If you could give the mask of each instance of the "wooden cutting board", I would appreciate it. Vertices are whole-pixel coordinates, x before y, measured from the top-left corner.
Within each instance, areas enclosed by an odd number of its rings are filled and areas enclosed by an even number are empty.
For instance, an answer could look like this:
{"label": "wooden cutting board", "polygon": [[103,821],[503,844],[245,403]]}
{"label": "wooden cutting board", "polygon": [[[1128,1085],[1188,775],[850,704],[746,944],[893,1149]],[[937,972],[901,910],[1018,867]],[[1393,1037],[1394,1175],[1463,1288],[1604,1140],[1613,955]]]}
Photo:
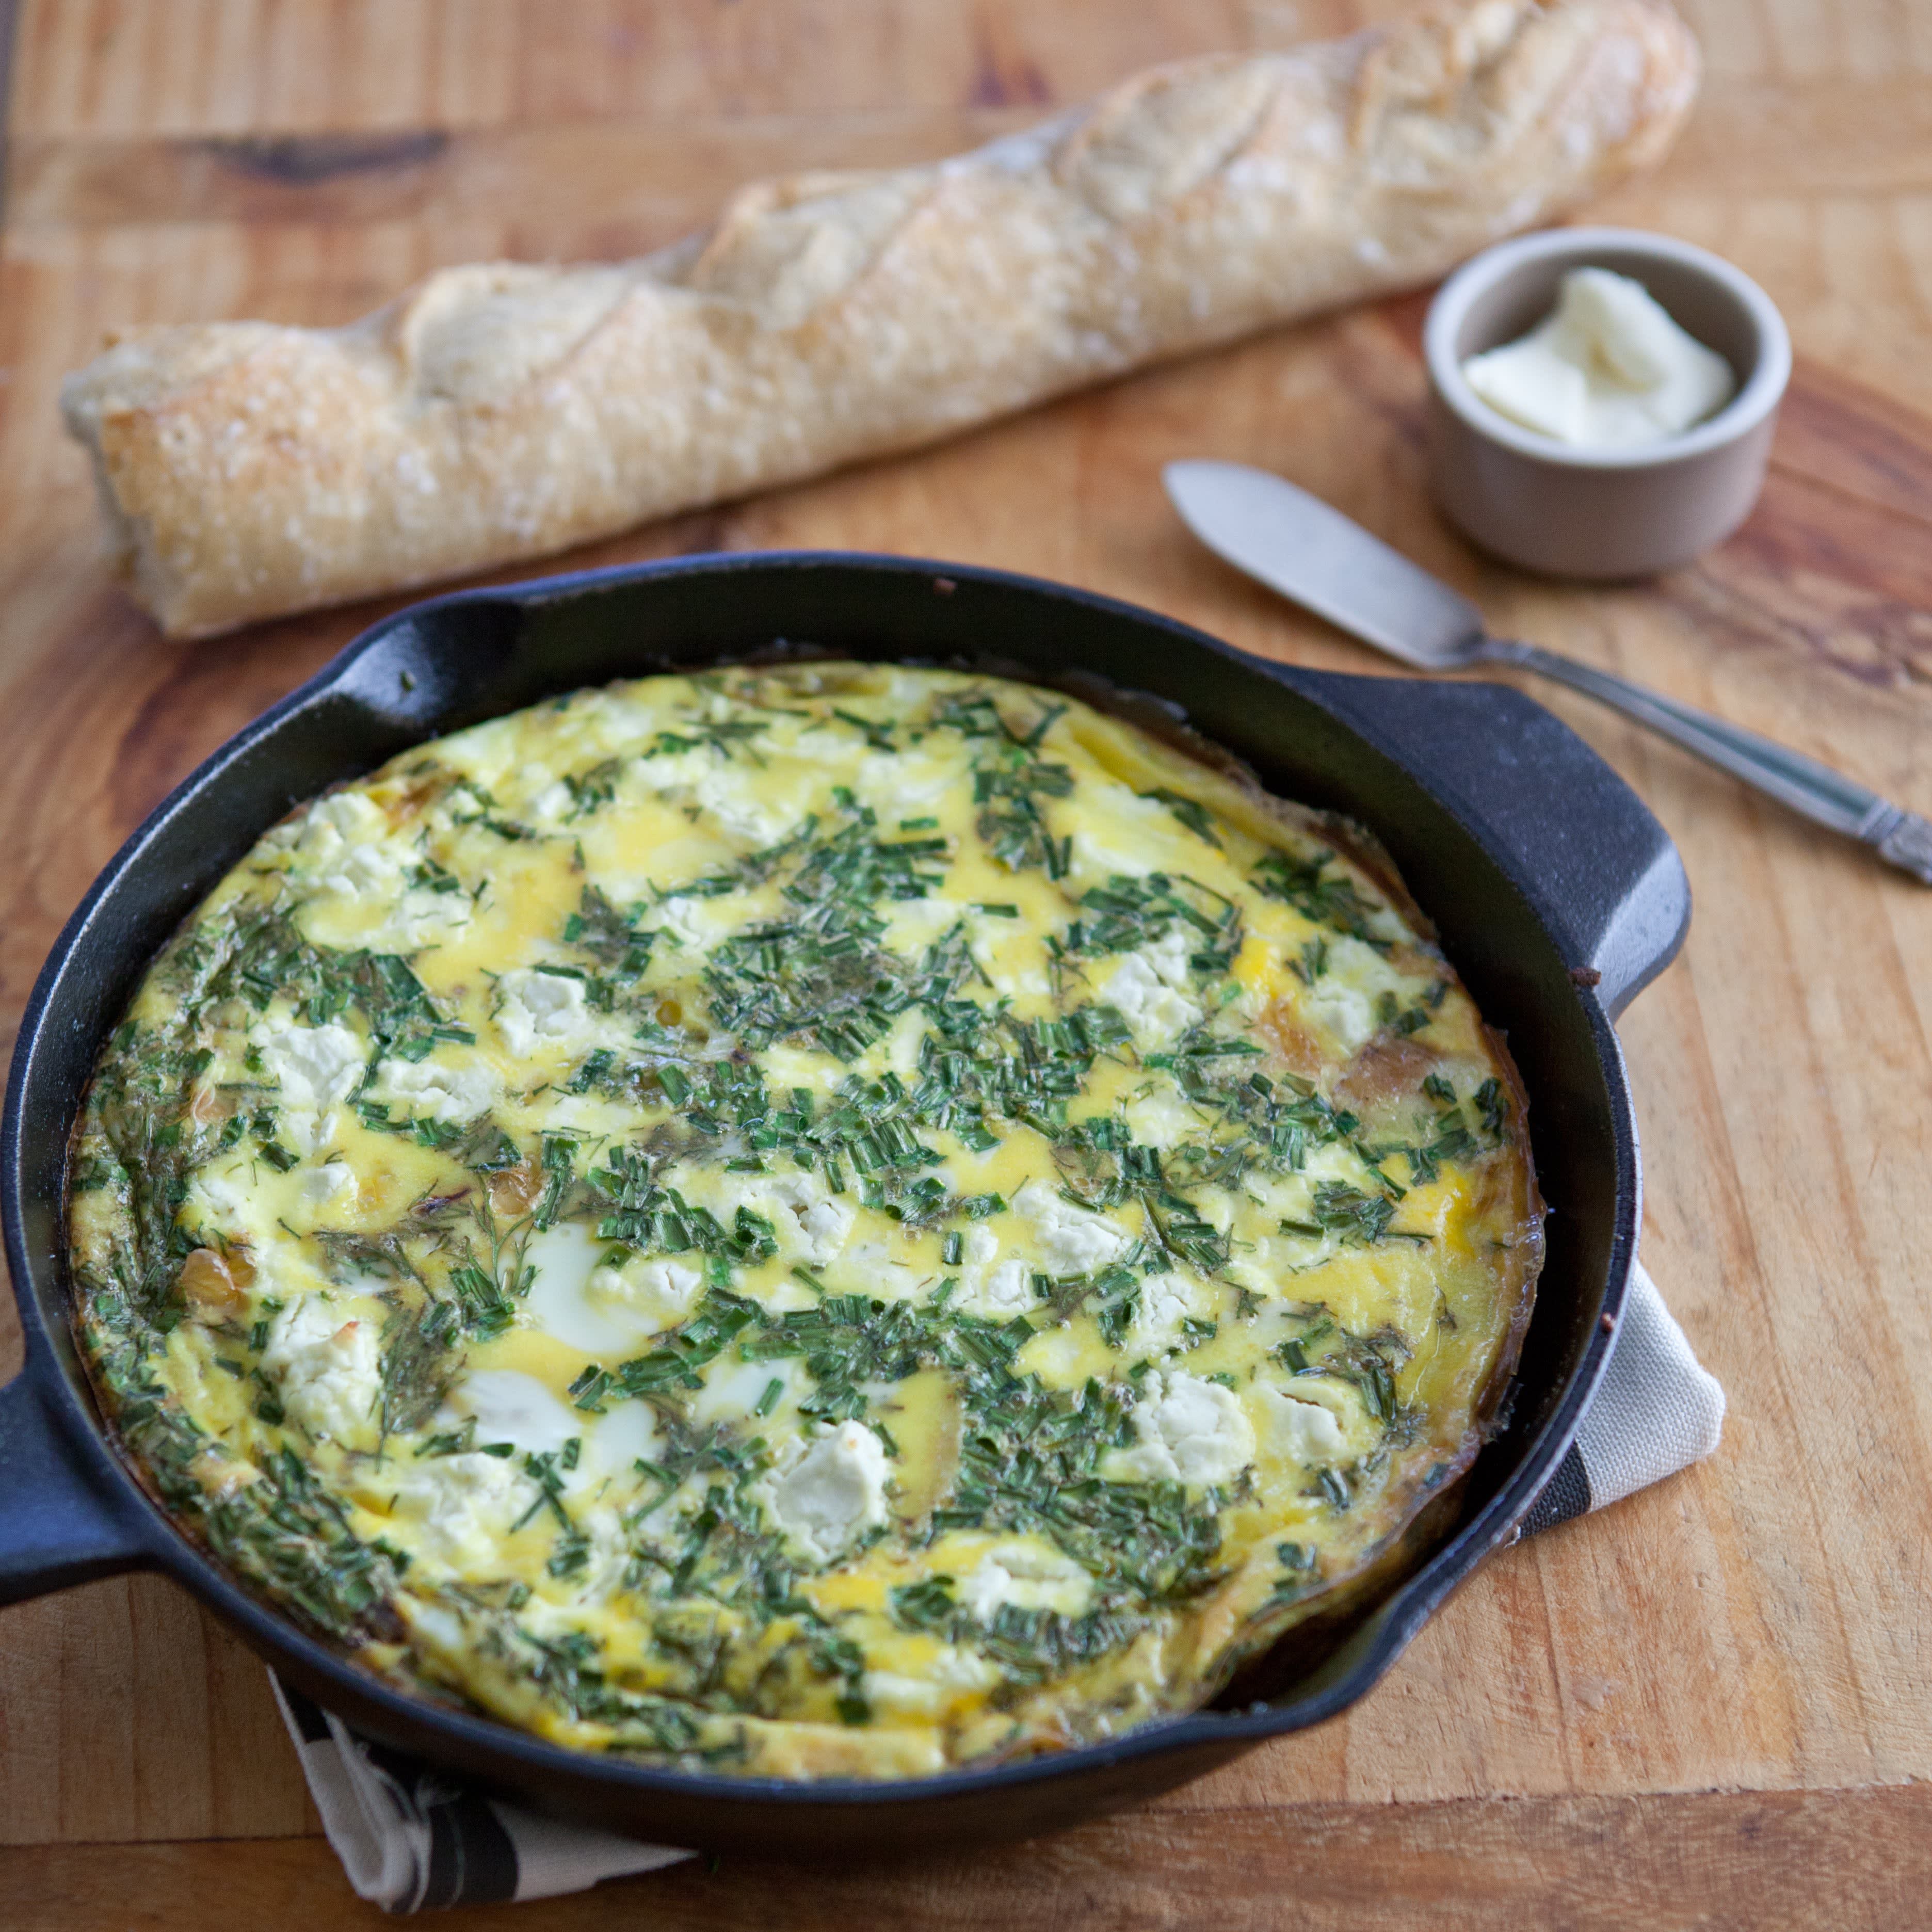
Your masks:
{"label": "wooden cutting board", "polygon": [[[1363,1706],[1126,1818],[974,1861],[826,1874],[731,1861],[505,1917],[532,1932],[630,1913],[664,1925],[1558,1924],[1910,1922],[1931,1862],[1932,1636],[1924,1588],[1932,1508],[1932,1302],[1924,1284],[1932,895],[1564,694],[1538,691],[1636,784],[1681,843],[1697,899],[1688,949],[1624,1024],[1648,1152],[1645,1258],[1732,1402],[1724,1448],[1711,1464],[1492,1562]],[[556,8],[129,2],[21,10],[0,304],[0,1017],[9,1034],[59,922],[140,816],[229,734],[391,605],[291,620],[202,646],[166,644],[103,578],[83,467],[53,418],[56,383],[114,322],[243,314],[332,322],[447,260],[634,251],[681,232],[747,174],[838,160],[880,164],[947,151],[1156,57],[1346,26],[1345,5],[1139,9],[853,0],[836,17],[795,4]],[[922,454],[672,523],[562,560],[573,566],[710,548],[816,544],[914,553],[1031,571],[1139,601],[1284,660],[1370,674],[1386,668],[1217,565],[1180,530],[1157,487],[1163,460],[1204,453],[1266,464],[1318,490],[1479,600],[1497,626],[1630,675],[1844,766],[1906,805],[1932,812],[1932,50],[1876,0],[1819,0],[1743,13],[1697,9],[1712,73],[1694,128],[1663,174],[1600,212],[1719,246],[1767,284],[1804,351],[1759,512],[1729,545],[1654,585],[1600,592],[1551,587],[1483,563],[1433,516],[1421,486],[1419,296],[1326,320],[1122,382]],[[0,1923],[362,1924],[316,1828],[256,1664],[172,1586],[111,1581],[0,1617]]]}

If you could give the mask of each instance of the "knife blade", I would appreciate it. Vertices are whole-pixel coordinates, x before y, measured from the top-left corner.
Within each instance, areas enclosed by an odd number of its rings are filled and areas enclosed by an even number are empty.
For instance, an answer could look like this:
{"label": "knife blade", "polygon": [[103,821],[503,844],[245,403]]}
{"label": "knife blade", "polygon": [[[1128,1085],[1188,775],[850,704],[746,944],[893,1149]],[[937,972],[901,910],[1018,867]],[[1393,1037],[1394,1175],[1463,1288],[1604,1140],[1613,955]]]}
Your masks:
{"label": "knife blade", "polygon": [[1171,462],[1162,476],[1171,502],[1195,536],[1223,559],[1283,596],[1394,656],[1426,668],[1444,668],[1469,662],[1480,655],[1487,635],[1484,618],[1474,604],[1326,503],[1279,476],[1246,466],[1221,460]]}

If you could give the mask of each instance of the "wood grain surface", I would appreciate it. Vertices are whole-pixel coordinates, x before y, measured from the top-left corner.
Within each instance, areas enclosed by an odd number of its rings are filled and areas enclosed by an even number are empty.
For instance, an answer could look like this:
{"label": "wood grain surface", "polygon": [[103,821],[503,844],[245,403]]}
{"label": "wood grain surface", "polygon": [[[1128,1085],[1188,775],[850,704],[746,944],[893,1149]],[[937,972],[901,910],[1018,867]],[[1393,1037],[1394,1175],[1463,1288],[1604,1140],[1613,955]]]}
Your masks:
{"label": "wood grain surface", "polygon": [[[1902,1924],[1924,1921],[1931,1841],[1932,1622],[1926,1609],[1932,1490],[1932,1297],[1926,1283],[1932,895],[1563,693],[1538,690],[1637,786],[1681,844],[1697,900],[1688,951],[1624,1023],[1647,1153],[1645,1258],[1731,1402],[1724,1448],[1710,1464],[1489,1564],[1364,1704],[1318,1732],[1276,1743],[1141,1814],[964,1864],[831,1874],[698,1867],[474,1923],[574,1928],[620,1910],[662,1925]],[[14,46],[0,310],[0,1014],[8,1037],[58,924],[134,823],[195,763],[388,606],[288,621],[208,646],[165,644],[104,579],[85,470],[53,413],[57,382],[115,324],[232,314],[337,322],[443,262],[634,252],[700,221],[742,177],[784,166],[938,154],[1165,56],[1336,31],[1390,8],[1229,0],[766,0],[547,5],[505,0],[26,0]],[[1592,212],[1714,245],[1762,281],[1789,317],[1802,358],[1762,506],[1732,543],[1656,584],[1606,592],[1556,589],[1482,563],[1433,517],[1420,482],[1420,296],[1291,330],[1121,383],[928,452],[658,526],[569,560],[586,564],[705,548],[824,544],[918,553],[1030,570],[1144,602],[1284,659],[1364,672],[1379,667],[1193,548],[1159,493],[1161,462],[1204,453],[1265,464],[1317,490],[1478,598],[1498,626],[1640,679],[1838,764],[1921,812],[1932,799],[1932,13],[1912,0],[1696,0],[1709,76],[1690,132],[1662,172]],[[350,1925],[365,1920],[327,1856],[256,1662],[172,1586],[135,1577],[0,1615],[0,1923],[7,1925]]]}
{"label": "wood grain surface", "polygon": [[[1202,1924],[1224,1932],[1359,1932],[1363,1925],[1427,1925],[1432,1932],[1494,1932],[1499,1925],[1552,1932],[1688,1932],[1714,1926],[1903,1927],[1924,1922],[1902,1906],[1922,1884],[1932,1793],[1888,1786],[1854,1792],[1709,1794],[1679,1798],[1582,1797],[1400,1805],[1228,1806],[1116,1820],[967,1860],[908,1860],[833,1871],[740,1858],[691,1862],[568,1898],[440,1914],[428,1922],[453,1932],[605,1932],[614,1924],[676,1932],[861,1932],[890,1927],[940,1932],[1151,1932]],[[70,1932],[76,1925],[193,1926],[196,1932],[394,1925],[375,1907],[331,1899],[342,1888],[326,1843],[312,1838],[130,1846],[106,1857],[94,1846],[49,1846],[14,1853],[4,1893],[10,1932]]]}

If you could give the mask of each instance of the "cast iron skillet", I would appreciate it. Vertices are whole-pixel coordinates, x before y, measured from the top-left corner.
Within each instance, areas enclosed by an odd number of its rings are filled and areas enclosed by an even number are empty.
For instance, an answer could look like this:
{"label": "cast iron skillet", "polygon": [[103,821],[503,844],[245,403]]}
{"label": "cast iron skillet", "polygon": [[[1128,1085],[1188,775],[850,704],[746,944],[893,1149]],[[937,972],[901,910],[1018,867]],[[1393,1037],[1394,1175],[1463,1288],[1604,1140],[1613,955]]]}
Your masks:
{"label": "cast iron skillet", "polygon": [[[386,620],[214,756],[163,803],[111,862],[62,932],[32,994],[11,1067],[0,1148],[0,1208],[26,1338],[25,1372],[0,1392],[0,1604],[132,1568],[160,1569],[208,1602],[290,1681],[364,1732],[545,1810],[674,1844],[819,1855],[908,1846],[933,1849],[1042,1832],[1174,1786],[1275,1735],[1328,1718],[1370,1689],[1447,1594],[1516,1527],[1560,1464],[1603,1363],[1634,1258],[1640,1199],[1636,1131],[1612,1018],[1674,955],[1689,920],[1688,886],[1668,836],[1620,779],[1554,716],[1508,687],[1320,674],[1268,664],[1139,608],[1012,574],[880,556],[773,554],[699,557],[441,597]],[[72,1121],[95,1054],[153,952],[216,881],[290,806],[421,740],[587,684],[766,651],[782,638],[866,659],[1005,659],[1050,678],[1085,671],[1172,701],[1282,795],[1351,814],[1381,836],[1486,1017],[1504,1030],[1528,1090],[1535,1157],[1550,1212],[1547,1257],[1510,1420],[1468,1478],[1461,1526],[1312,1666],[1279,1670],[1268,1700],[1207,1710],[1060,1756],[902,1784],[789,1784],[677,1773],[573,1752],[379,1683],[251,1595],[151,1504],[110,1444],[75,1354],[62,1257],[63,1165]]]}

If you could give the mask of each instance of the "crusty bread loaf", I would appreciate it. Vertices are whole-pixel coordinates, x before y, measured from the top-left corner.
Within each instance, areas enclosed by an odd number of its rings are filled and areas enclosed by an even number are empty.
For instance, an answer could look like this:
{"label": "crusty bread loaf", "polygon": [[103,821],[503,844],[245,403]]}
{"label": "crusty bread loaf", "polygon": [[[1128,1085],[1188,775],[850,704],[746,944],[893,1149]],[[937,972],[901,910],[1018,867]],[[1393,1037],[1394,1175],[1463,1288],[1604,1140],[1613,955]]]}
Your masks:
{"label": "crusty bread loaf", "polygon": [[118,568],[168,633],[184,637],[552,552],[652,518],[924,442],[1132,368],[1362,296],[1426,281],[1490,240],[1552,217],[1660,155],[1687,112],[1697,76],[1695,42],[1661,0],[1483,0],[1294,52],[1206,58],[1144,73],[1087,107],[958,158],[892,172],[798,175],[741,190],[712,231],[635,262],[569,268],[494,263],[442,271],[383,310],[332,332],[240,322],[164,328],[122,340],[64,385],[65,420],[92,454]]}

